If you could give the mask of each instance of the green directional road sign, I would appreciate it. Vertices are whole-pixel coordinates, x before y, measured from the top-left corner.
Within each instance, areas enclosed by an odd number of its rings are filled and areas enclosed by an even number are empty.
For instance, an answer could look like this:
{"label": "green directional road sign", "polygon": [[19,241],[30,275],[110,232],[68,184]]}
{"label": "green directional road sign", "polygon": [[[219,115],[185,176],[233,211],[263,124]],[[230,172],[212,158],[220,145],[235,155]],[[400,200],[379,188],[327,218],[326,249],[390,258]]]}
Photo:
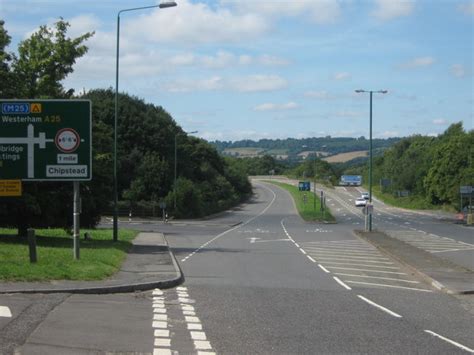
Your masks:
{"label": "green directional road sign", "polygon": [[87,100],[4,100],[0,99],[1,112],[0,121],[0,180],[9,179],[20,179],[24,181],[86,181],[92,179],[91,150],[91,102]]}

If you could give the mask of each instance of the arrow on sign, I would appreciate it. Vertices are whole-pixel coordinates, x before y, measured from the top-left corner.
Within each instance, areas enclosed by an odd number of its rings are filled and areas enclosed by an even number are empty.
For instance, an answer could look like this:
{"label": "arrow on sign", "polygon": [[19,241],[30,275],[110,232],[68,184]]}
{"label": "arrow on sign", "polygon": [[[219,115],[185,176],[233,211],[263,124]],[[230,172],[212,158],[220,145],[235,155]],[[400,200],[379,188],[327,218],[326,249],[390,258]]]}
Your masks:
{"label": "arrow on sign", "polygon": [[12,317],[11,311],[10,311],[9,307],[4,306],[0,306],[0,317]]}

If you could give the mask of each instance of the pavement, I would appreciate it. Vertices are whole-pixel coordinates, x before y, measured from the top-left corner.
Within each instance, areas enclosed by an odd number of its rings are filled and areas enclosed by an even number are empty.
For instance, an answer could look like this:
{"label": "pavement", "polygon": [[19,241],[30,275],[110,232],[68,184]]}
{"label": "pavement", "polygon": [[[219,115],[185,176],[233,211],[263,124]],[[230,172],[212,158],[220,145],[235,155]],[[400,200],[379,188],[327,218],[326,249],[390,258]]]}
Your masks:
{"label": "pavement", "polygon": [[370,232],[360,231],[355,231],[356,235],[366,240],[379,249],[409,268],[436,289],[451,294],[474,294],[474,272],[471,270],[444,258],[440,257],[392,237],[381,231],[374,231]]}
{"label": "pavement", "polygon": [[163,289],[175,287],[184,282],[184,276],[179,265],[169,247],[164,235],[160,233],[146,233],[142,232],[132,241],[133,245],[119,271],[108,279],[97,281],[81,281],[59,280],[47,282],[0,282],[0,294],[23,293],[66,293],[89,294],[121,293],[150,290],[156,288]]}

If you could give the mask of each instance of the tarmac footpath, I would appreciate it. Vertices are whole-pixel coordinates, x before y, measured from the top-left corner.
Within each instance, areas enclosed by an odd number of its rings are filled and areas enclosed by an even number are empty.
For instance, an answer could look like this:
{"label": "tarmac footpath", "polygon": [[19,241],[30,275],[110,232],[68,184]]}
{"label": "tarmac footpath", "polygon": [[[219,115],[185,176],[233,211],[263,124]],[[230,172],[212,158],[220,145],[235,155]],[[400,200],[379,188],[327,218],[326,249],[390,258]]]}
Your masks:
{"label": "tarmac footpath", "polygon": [[361,238],[367,241],[386,254],[387,254],[410,269],[433,287],[449,294],[474,294],[474,272],[449,260],[437,256],[433,254],[392,237],[380,231],[365,232],[357,230],[353,232]]}
{"label": "tarmac footpath", "polygon": [[59,293],[92,294],[122,293],[151,290],[156,288],[163,289],[175,287],[184,282],[184,276],[181,269],[169,247],[164,235],[160,233],[140,232],[132,242],[133,246],[129,251],[123,264],[118,272],[106,280],[94,281],[81,281],[59,280],[44,282],[0,282],[0,294],[23,293],[27,294],[38,293]]}

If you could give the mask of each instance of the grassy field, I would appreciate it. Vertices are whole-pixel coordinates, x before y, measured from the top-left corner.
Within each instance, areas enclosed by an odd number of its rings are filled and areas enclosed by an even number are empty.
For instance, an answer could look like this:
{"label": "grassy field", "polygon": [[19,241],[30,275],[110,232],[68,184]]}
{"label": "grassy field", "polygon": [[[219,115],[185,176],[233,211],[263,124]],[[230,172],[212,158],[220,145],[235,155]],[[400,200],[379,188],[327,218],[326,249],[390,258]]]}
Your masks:
{"label": "grassy field", "polygon": [[[318,195],[316,198],[316,204],[314,204],[314,193],[307,191],[303,192],[298,190],[298,187],[291,185],[277,182],[273,181],[266,181],[283,188],[288,191],[289,191],[292,196],[298,211],[301,217],[306,221],[334,222],[336,220],[332,215],[327,207],[325,209],[323,213],[320,209],[320,199]],[[306,195],[306,204],[305,202],[304,195]]]}
{"label": "grassy field", "polygon": [[328,157],[322,159],[330,163],[343,163],[359,157],[367,157],[368,155],[368,151],[364,150],[365,151],[356,151],[344,153],[342,153]]}
{"label": "grassy field", "polygon": [[28,244],[26,238],[17,238],[15,229],[0,229],[0,281],[29,281],[66,280],[100,280],[112,275],[119,269],[126,256],[126,252],[130,249],[132,241],[139,232],[130,230],[119,230],[118,242],[112,242],[112,230],[81,230],[81,235],[88,231],[92,236],[92,240],[80,240],[80,260],[73,260],[73,239],[63,229],[36,229],[37,241],[37,263],[31,264],[29,258]]}
{"label": "grassy field", "polygon": [[249,147],[251,148],[228,148],[223,151],[224,154],[233,156],[237,155],[243,157],[255,157],[264,152],[264,149],[260,148],[253,148]]}

